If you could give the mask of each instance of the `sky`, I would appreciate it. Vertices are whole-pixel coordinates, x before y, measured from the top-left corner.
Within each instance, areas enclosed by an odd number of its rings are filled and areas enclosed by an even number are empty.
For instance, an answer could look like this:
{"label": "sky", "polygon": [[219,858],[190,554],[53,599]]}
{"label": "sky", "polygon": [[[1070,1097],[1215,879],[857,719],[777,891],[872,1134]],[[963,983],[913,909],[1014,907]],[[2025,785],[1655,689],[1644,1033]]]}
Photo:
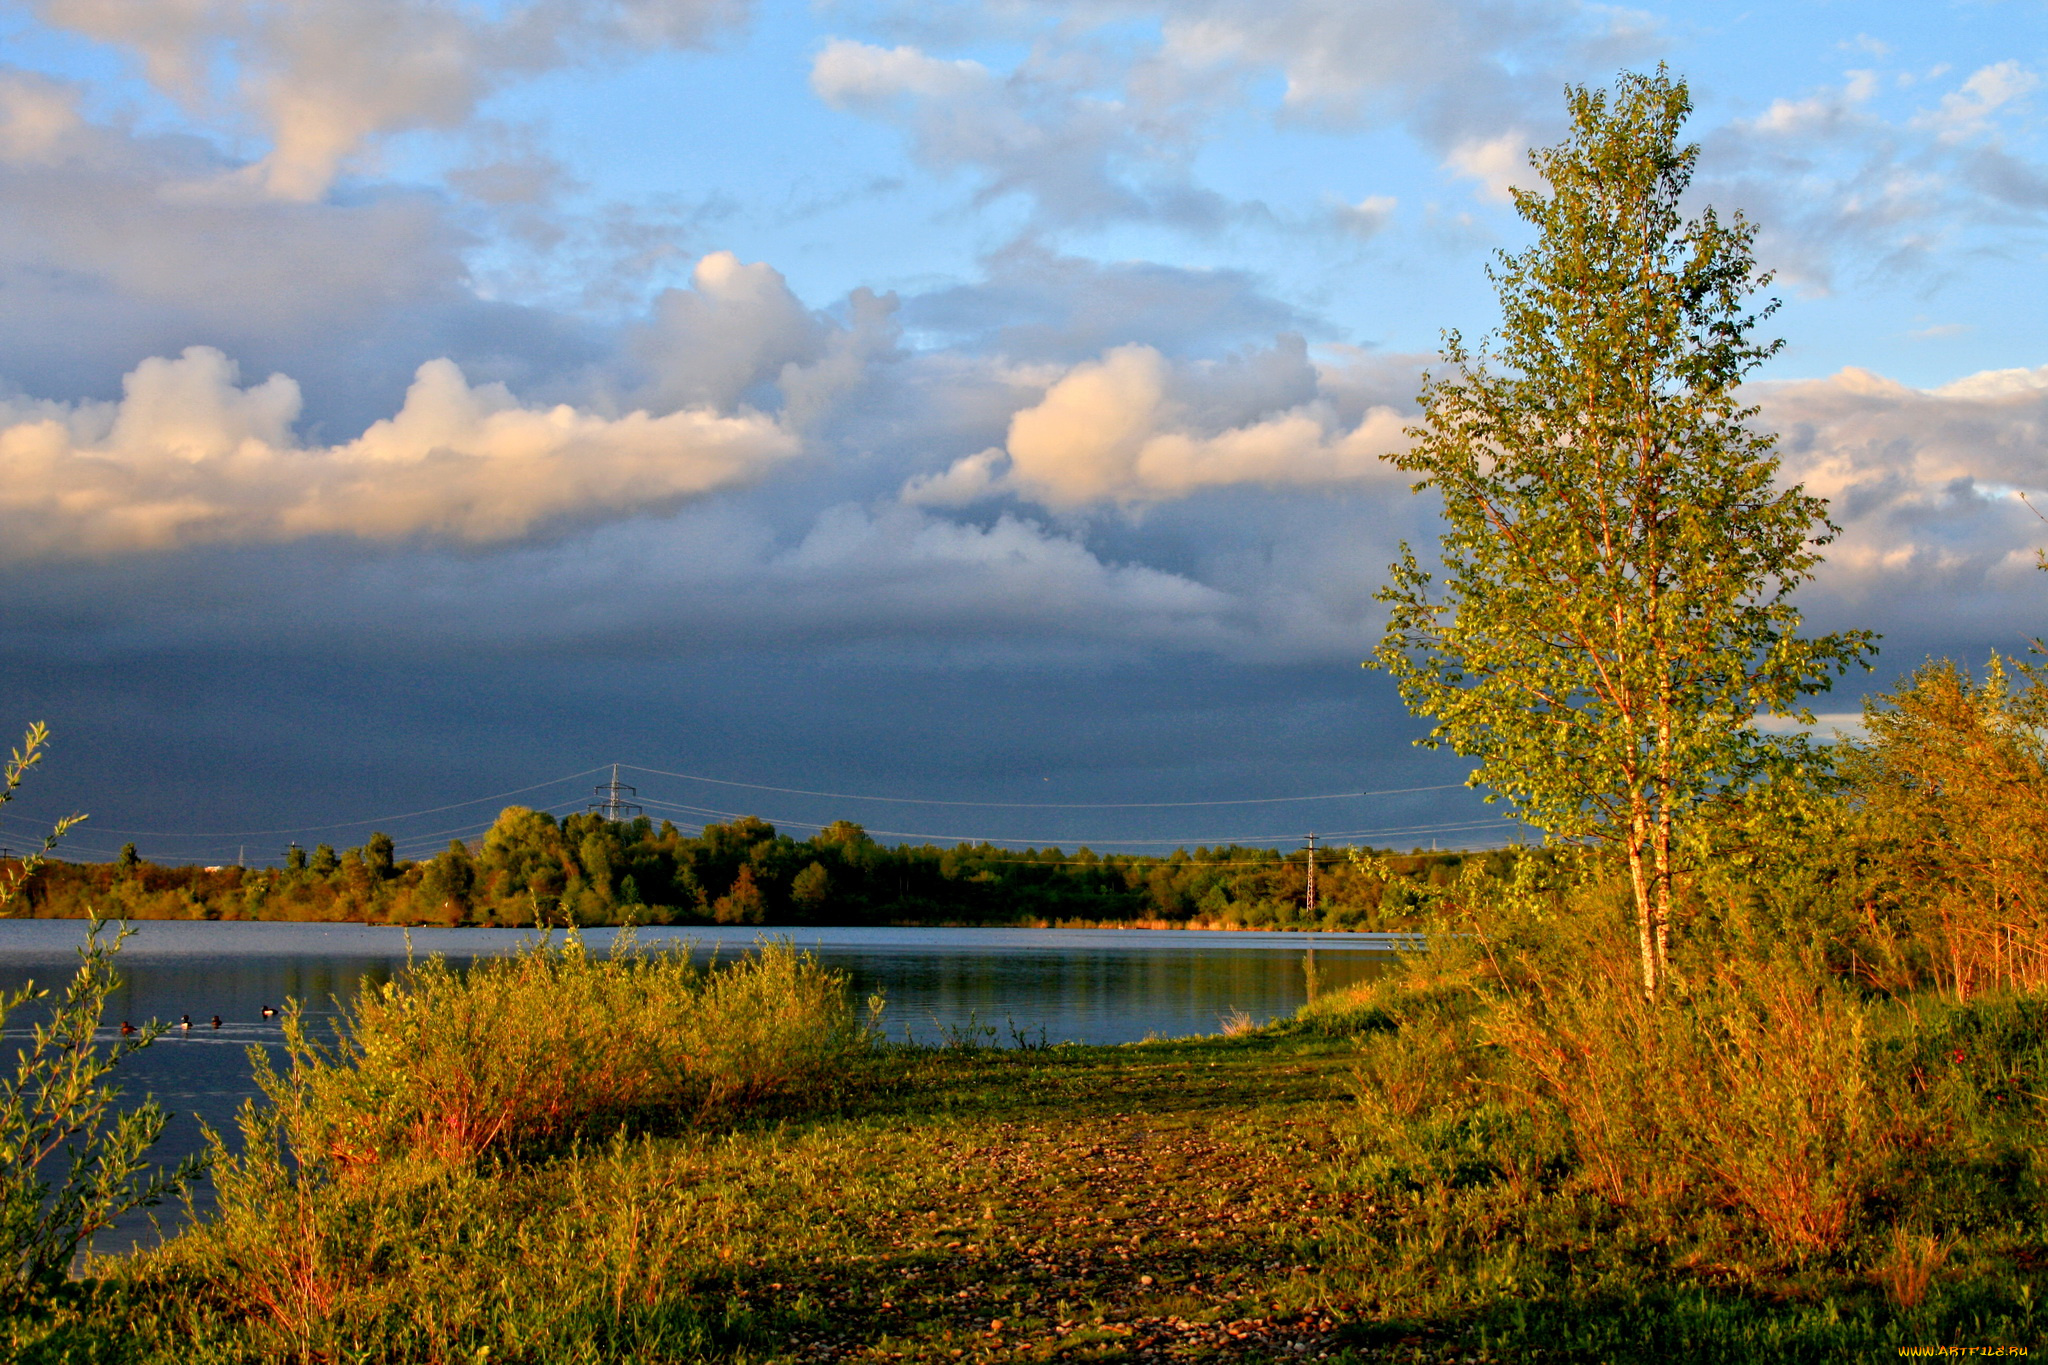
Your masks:
{"label": "sky", "polygon": [[0,821],[0,842],[20,848],[55,814],[88,811],[71,856],[274,862],[288,841],[349,845],[384,827],[413,855],[477,834],[505,801],[576,811],[617,761],[650,812],[685,825],[753,812],[795,835],[849,817],[888,838],[981,839],[1151,851],[1222,840],[1480,846],[1512,837],[1365,659],[1384,621],[1374,597],[1401,542],[1433,543],[1435,514],[1386,464],[1445,330],[1478,338],[1498,322],[1486,264],[1530,240],[1507,195],[1564,127],[1564,88],[1666,63],[1693,91],[1694,203],[1751,218],[1786,344],[1748,388],[1792,481],[1826,497],[1840,534],[1799,599],[1811,630],[1877,629],[1884,653],[1817,707],[1833,725],[1928,656],[2022,652],[2043,629],[2048,468],[2047,10],[2030,0],[1612,6],[1569,0],[491,0],[17,0],[0,7],[0,723],[51,725],[50,757]]}

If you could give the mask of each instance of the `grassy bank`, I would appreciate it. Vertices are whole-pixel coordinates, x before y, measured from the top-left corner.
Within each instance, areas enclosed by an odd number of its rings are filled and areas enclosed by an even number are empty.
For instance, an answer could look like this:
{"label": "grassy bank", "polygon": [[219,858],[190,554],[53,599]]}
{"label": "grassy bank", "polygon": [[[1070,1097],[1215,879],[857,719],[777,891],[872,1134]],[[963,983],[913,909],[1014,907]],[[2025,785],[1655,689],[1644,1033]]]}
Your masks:
{"label": "grassy bank", "polygon": [[[2037,1287],[2048,1250],[2040,1096],[2048,1007],[2038,996],[1867,998],[1753,984],[1751,1021],[1767,1031],[1827,1021],[1837,1042],[1739,1034],[1736,1000],[1656,1022],[1549,1006],[1481,943],[1463,940],[1400,973],[1251,1034],[1109,1048],[884,1048],[801,955],[771,955],[722,978],[692,975],[672,961],[531,955],[466,981],[432,971],[361,1001],[346,1044],[302,1057],[249,1115],[246,1152],[216,1169],[221,1213],[153,1254],[111,1264],[6,1327],[19,1359],[53,1361],[1162,1360],[1817,1360],[1893,1358],[1911,1345],[2038,1346]],[[1635,1067],[1587,1090],[1539,1044],[1568,1038],[1579,1064]],[[478,1023],[522,1016],[536,1000],[551,1007],[524,1041]],[[1596,953],[1569,982],[1590,1002],[1602,975]]]}

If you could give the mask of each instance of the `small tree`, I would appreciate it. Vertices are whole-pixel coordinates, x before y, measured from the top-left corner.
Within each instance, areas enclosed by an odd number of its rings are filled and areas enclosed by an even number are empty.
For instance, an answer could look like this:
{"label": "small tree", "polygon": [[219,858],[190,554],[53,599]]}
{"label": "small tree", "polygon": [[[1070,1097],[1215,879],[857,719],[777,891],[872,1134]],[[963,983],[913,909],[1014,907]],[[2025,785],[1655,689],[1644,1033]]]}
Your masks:
{"label": "small tree", "polygon": [[[106,1000],[119,985],[113,959],[128,931],[122,928],[110,943],[102,937],[103,920],[91,917],[78,969],[60,997],[29,982],[10,992],[0,992],[0,1032],[27,1006],[46,1011],[47,1018],[26,1030],[28,1042],[17,1050],[12,1074],[0,1073],[0,1313],[16,1311],[64,1277],[79,1247],[125,1212],[175,1196],[200,1172],[200,1163],[189,1158],[168,1172],[148,1167],[145,1154],[160,1136],[169,1115],[153,1099],[123,1111],[115,1071],[129,1055],[157,1038],[163,1027],[155,1023],[102,1049],[96,1041]],[[47,746],[47,728],[34,723],[6,765],[0,805],[10,801]],[[28,877],[82,815],[64,818],[12,875],[0,879],[0,917],[7,914]]]}
{"label": "small tree", "polygon": [[1474,779],[1554,838],[1619,850],[1633,885],[1644,989],[1654,994],[1668,967],[1673,886],[1703,813],[1799,762],[1803,741],[1777,741],[1755,729],[1758,712],[1813,719],[1802,703],[1871,650],[1867,631],[1802,640],[1789,592],[1808,577],[1832,531],[1822,499],[1775,485],[1774,437],[1751,428],[1736,386],[1780,346],[1751,336],[1776,303],[1751,311],[1750,295],[1770,282],[1755,269],[1752,225],[1707,210],[1688,222],[1678,209],[1699,151],[1676,140],[1691,103],[1685,86],[1661,69],[1653,76],[1624,73],[1613,93],[1570,88],[1571,136],[1529,157],[1548,189],[1515,192],[1516,212],[1540,231],[1536,244],[1489,269],[1503,308],[1502,328],[1475,355],[1453,331],[1443,348],[1448,374],[1425,376],[1411,449],[1387,458],[1443,497],[1442,594],[1405,544],[1383,597],[1392,613],[1374,662],[1393,673],[1410,708],[1436,722],[1425,743],[1478,759]]}
{"label": "small tree", "polygon": [[387,879],[396,875],[394,841],[385,832],[373,832],[365,846],[366,860],[374,876],[380,879]]}
{"label": "small tree", "polygon": [[[12,868],[0,869],[0,915],[10,913],[10,908],[65,833],[86,818],[75,814],[60,819],[38,849],[21,857]],[[49,731],[43,722],[28,725],[21,745],[11,752],[4,769],[4,779],[0,779],[0,807],[11,802],[31,771],[40,764],[47,750]]]}
{"label": "small tree", "polygon": [[1870,743],[1851,748],[1843,764],[1854,819],[1849,827],[1857,900],[1878,957],[1898,985],[1926,976],[1961,1000],[1986,989],[2035,990],[2048,983],[2048,741],[2048,680],[2039,669],[2014,670],[1995,652],[1980,681],[1952,660],[1930,660],[1888,694],[1866,698],[1863,712]]}

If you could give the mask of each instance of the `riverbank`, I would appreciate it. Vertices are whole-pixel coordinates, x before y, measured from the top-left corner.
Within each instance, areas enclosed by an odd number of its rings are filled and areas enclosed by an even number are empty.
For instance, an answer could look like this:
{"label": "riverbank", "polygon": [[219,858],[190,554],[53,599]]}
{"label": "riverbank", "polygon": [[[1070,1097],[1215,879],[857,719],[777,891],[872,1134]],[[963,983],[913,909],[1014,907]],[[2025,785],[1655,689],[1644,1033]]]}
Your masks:
{"label": "riverbank", "polygon": [[1448,1098],[1475,1078],[1455,1034],[1416,1031],[1463,1008],[1441,970],[1326,999],[1300,1019],[1241,1034],[1100,1048],[877,1048],[841,1058],[828,1083],[715,1114],[693,1109],[586,1127],[574,1141],[459,1160],[392,1155],[335,1169],[319,1190],[239,1187],[243,1223],[195,1233],[74,1287],[52,1315],[10,1324],[17,1359],[192,1364],[256,1360],[867,1361],[1802,1361],[1896,1358],[1904,1346],[2040,1347],[2044,1232],[2038,1109],[2013,1087],[2041,1060],[2044,1010],[2024,999],[1945,1009],[1929,998],[1869,1020],[1872,1054],[1947,1066],[1930,1103],[1974,1111],[1879,1170],[1842,1142],[1819,1157],[1856,1166],[1864,1183],[1833,1243],[1793,1246],[1710,1188],[1616,1199],[1601,1193],[1593,1144],[1530,1161],[1543,1144],[1507,1110]]}

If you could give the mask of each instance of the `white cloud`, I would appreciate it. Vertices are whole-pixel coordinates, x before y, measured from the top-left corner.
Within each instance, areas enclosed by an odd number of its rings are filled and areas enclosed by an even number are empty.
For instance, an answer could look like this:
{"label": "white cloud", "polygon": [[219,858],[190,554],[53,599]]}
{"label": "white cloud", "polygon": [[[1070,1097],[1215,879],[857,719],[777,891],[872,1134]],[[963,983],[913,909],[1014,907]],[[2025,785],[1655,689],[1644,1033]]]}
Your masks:
{"label": "white cloud", "polygon": [[1446,164],[1459,175],[1477,180],[1488,198],[1501,202],[1510,201],[1514,188],[1533,189],[1541,187],[1541,178],[1528,162],[1530,139],[1518,131],[1511,130],[1496,137],[1464,141],[1453,147],[1446,158]]}
{"label": "white cloud", "polygon": [[2035,396],[2048,389],[2048,366],[2032,368],[2012,368],[1980,372],[1957,380],[1931,391],[1935,396],[1943,398],[1987,400],[2020,396]]}
{"label": "white cloud", "polygon": [[894,348],[896,299],[859,288],[847,299],[845,323],[804,305],[779,271],[764,263],[743,263],[731,252],[719,251],[699,259],[688,290],[664,290],[654,301],[648,321],[627,331],[623,347],[640,372],[628,390],[631,403],[660,413],[687,406],[726,412],[780,405],[786,425],[802,430],[824,419],[838,401],[864,383],[870,366]]}
{"label": "white cloud", "polygon": [[1389,224],[1398,205],[1398,200],[1391,196],[1371,196],[1354,204],[1339,204],[1333,212],[1333,216],[1340,230],[1361,240],[1367,240],[1379,234]]}
{"label": "white cloud", "polygon": [[767,263],[742,263],[732,252],[722,251],[704,256],[693,269],[691,289],[663,291],[654,301],[649,322],[628,336],[628,349],[649,372],[649,381],[634,394],[634,402],[659,410],[698,405],[730,412],[753,387],[774,378],[785,365],[811,359],[822,349],[826,327],[790,290],[783,276]]}
{"label": "white cloud", "polygon": [[1843,528],[1818,576],[1823,592],[1854,603],[1882,602],[1893,618],[1952,625],[1975,612],[2006,619],[2000,634],[2023,635],[2038,628],[2038,612],[2048,584],[2033,566],[2035,550],[2048,542],[2048,529],[2020,500],[2024,492],[2040,506],[2048,483],[2048,369],[1986,372],[1931,391],[1916,389],[1852,367],[1828,378],[1757,386],[1764,427],[1780,432],[1784,477],[1830,500],[1830,516]]}
{"label": "white cloud", "polygon": [[135,52],[152,84],[196,110],[210,111],[223,96],[256,122],[271,142],[269,154],[237,177],[278,198],[303,202],[319,199],[345,164],[383,136],[413,129],[456,129],[470,117],[480,99],[510,79],[591,60],[616,51],[697,44],[746,15],[746,0],[536,0],[486,8],[442,0],[42,0],[36,7],[45,23]]}
{"label": "white cloud", "polygon": [[908,45],[887,49],[853,40],[833,39],[823,47],[814,61],[811,74],[812,89],[828,103],[845,106],[887,104],[906,96],[941,98],[984,97],[996,83],[992,73],[978,61],[935,59]]}
{"label": "white cloud", "polygon": [[658,417],[639,411],[612,420],[564,406],[522,407],[501,384],[470,385],[452,361],[422,364],[400,410],[346,444],[303,447],[292,436],[300,405],[299,386],[282,374],[243,388],[233,362],[216,350],[195,346],[176,359],[147,359],[127,377],[119,404],[13,403],[0,408],[0,557],[15,561],[113,555],[198,544],[281,541],[328,535],[384,540],[423,536],[479,545],[517,540],[553,520],[648,510],[751,481],[796,452],[797,442],[768,418],[690,409]]}
{"label": "white cloud", "polygon": [[1964,80],[1957,90],[1945,96],[1935,110],[1925,112],[1913,121],[1915,126],[1933,130],[1946,140],[1957,140],[1982,133],[1989,128],[1994,114],[2039,86],[2040,77],[2013,59],[1978,69]]}
{"label": "white cloud", "polygon": [[1881,276],[1925,271],[1961,245],[1965,233],[1989,227],[2003,235],[2015,222],[2035,219],[2048,201],[2048,172],[2001,142],[2001,122],[2038,83],[2038,76],[2014,61],[1977,70],[1933,108],[1908,117],[1888,117],[1880,98],[1885,84],[1876,71],[1850,71],[1840,84],[1773,101],[1762,113],[1706,132],[1698,193],[1723,208],[1740,208],[1760,225],[1759,253],[1789,281],[1815,293],[1828,293],[1842,271]]}
{"label": "white cloud", "polygon": [[973,171],[983,179],[976,198],[984,203],[1012,194],[1028,195],[1042,217],[1059,222],[1099,222],[1122,217],[1159,219],[1189,226],[1215,226],[1226,214],[1221,198],[1192,186],[1183,163],[1191,146],[1192,120],[1174,111],[1133,102],[1117,84],[1122,72],[1039,52],[1001,75],[976,61],[939,59],[909,45],[887,48],[836,38],[822,49],[812,64],[811,87],[827,103],[897,124],[910,136],[914,157],[935,171]]}
{"label": "white cloud", "polygon": [[1348,123],[1390,117],[1412,120],[1428,140],[1445,147],[1511,121],[1525,101],[1553,105],[1560,85],[1644,52],[1654,39],[1639,27],[1639,17],[1610,7],[1553,0],[1192,0],[1175,6],[1165,24],[1164,60],[1197,67],[1227,64],[1278,70],[1284,78],[1283,109],[1294,115]]}
{"label": "white cloud", "polygon": [[1233,596],[1180,575],[1139,564],[1109,563],[1078,540],[1009,515],[986,526],[966,525],[901,506],[873,510],[842,504],[823,511],[795,549],[773,557],[763,568],[770,579],[788,588],[802,587],[819,608],[835,612],[856,611],[868,630],[984,630],[991,626],[1120,638],[1127,643],[1216,643],[1224,633],[1219,619],[1236,614]]}
{"label": "white cloud", "polygon": [[[1251,109],[1283,124],[1308,122],[1335,127],[1402,123],[1451,164],[1500,193],[1530,141],[1525,129],[1554,124],[1557,91],[1566,81],[1596,78],[1656,45],[1635,15],[1571,0],[1186,0],[1164,13],[1142,0],[1027,3],[1002,6],[923,5],[894,14],[893,25],[945,44],[980,36],[1028,42],[1029,54],[1007,72],[905,43],[890,48],[837,37],[822,49],[813,65],[812,88],[827,102],[902,126],[918,159],[934,169],[980,173],[982,200],[1015,192],[1030,196],[1043,219],[1066,224],[1136,217],[1207,229],[1266,213],[1263,205],[1230,203],[1196,185],[1188,163],[1219,121]],[[1330,224],[1348,233],[1372,224],[1370,200],[1365,218],[1334,216]],[[1131,39],[1132,23],[1161,25],[1157,42]],[[1281,78],[1277,102],[1262,93],[1274,73]]]}
{"label": "white cloud", "polygon": [[439,197],[407,192],[363,193],[342,202],[304,204],[203,192],[237,170],[200,139],[81,120],[81,88],[0,67],[0,275],[7,304],[0,312],[0,387],[55,394],[108,393],[139,358],[202,342],[298,377],[317,392],[312,418],[357,429],[389,408],[411,371],[426,356],[488,357],[494,379],[520,375],[528,357],[575,350],[582,342],[562,323],[535,312],[482,302],[467,288],[462,250],[468,241]]}
{"label": "white cloud", "polygon": [[1330,399],[1319,396],[1227,426],[1202,421],[1188,392],[1203,388],[1204,366],[1177,375],[1165,357],[1149,346],[1119,346],[1098,360],[1073,367],[1050,385],[1039,402],[1012,415],[1005,447],[1008,468],[998,475],[996,451],[967,456],[938,476],[915,480],[905,488],[905,499],[929,504],[969,501],[996,491],[1009,491],[1055,509],[1106,503],[1128,504],[1182,498],[1203,489],[1237,485],[1300,486],[1353,483],[1386,476],[1380,456],[1405,443],[1402,417],[1390,408],[1372,408],[1354,425],[1344,425]]}

